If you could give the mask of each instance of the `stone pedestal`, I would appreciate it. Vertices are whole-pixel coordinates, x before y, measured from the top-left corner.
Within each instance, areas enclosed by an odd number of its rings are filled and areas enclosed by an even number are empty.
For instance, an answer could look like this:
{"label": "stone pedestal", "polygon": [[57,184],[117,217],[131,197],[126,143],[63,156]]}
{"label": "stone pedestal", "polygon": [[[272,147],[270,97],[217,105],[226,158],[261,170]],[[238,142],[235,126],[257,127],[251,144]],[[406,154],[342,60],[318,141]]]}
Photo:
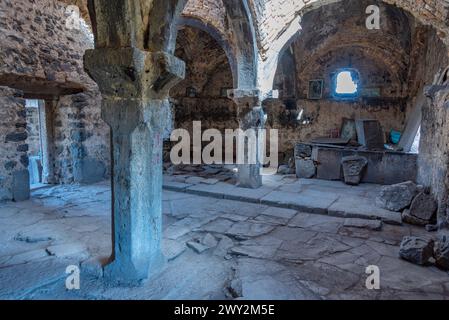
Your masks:
{"label": "stone pedestal", "polygon": [[239,127],[243,132],[249,133],[251,129],[254,134],[254,139],[244,139],[243,152],[242,158],[237,155],[238,175],[238,187],[257,189],[262,186],[262,180],[261,171],[263,163],[263,144],[265,140],[260,130],[264,128],[265,124],[265,115],[261,106],[260,96],[258,90],[230,90],[227,94],[237,104]]}
{"label": "stone pedestal", "polygon": [[154,273],[163,260],[161,250],[162,224],[162,138],[169,114],[168,90],[184,77],[184,63],[175,57],[161,52],[155,53],[147,52],[134,48],[124,48],[120,49],[99,49],[87,51],[85,57],[85,64],[89,73],[98,84],[103,97],[102,110],[102,117],[111,128],[112,170],[112,203],[113,251],[110,264],[105,267],[104,275],[115,282],[127,284],[134,284]]}

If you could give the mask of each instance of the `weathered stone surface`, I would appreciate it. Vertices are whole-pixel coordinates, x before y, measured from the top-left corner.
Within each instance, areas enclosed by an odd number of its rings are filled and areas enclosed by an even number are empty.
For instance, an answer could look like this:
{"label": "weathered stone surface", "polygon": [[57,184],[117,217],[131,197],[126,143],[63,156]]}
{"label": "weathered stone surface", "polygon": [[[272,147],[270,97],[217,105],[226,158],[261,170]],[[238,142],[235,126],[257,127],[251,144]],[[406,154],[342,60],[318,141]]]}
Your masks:
{"label": "weathered stone surface", "polygon": [[417,192],[417,185],[410,181],[402,183],[383,187],[380,193],[376,199],[376,204],[382,208],[397,212],[401,211],[410,205]]}
{"label": "weathered stone surface", "polygon": [[312,156],[312,149],[311,145],[300,143],[298,144],[296,144],[294,154],[295,158],[308,158]]}
{"label": "weathered stone surface", "polygon": [[[221,241],[215,249],[209,249],[198,255],[194,250],[186,249],[185,242],[194,237],[199,241],[207,234],[202,227],[177,241],[169,241],[164,232],[163,251],[168,262],[158,276],[136,288],[116,288],[104,285],[104,278],[97,279],[102,273],[101,264],[90,258],[109,253],[110,245],[109,185],[105,183],[92,186],[60,186],[36,191],[30,201],[19,203],[11,202],[0,206],[0,240],[2,244],[0,259],[1,297],[7,299],[11,298],[34,299],[52,298],[83,299],[122,299],[126,297],[160,299],[164,297],[176,299],[192,298],[207,299],[215,298],[225,299],[223,288],[229,286],[227,280],[242,279],[243,299],[256,298],[272,299],[285,298],[304,298],[310,295],[300,295],[297,284],[299,280],[302,288],[316,293],[315,298],[377,298],[378,292],[371,296],[364,286],[366,265],[376,264],[382,269],[383,291],[393,291],[382,298],[406,297],[412,291],[415,298],[426,297],[444,298],[445,289],[449,288],[449,280],[446,272],[432,268],[423,268],[397,258],[398,246],[389,244],[391,239],[396,238],[400,241],[405,234],[423,234],[421,229],[385,225],[382,231],[376,232],[353,228],[343,235],[340,231],[345,219],[314,214],[298,213],[291,222],[289,227],[279,227],[265,235],[241,241],[217,234],[211,234]],[[196,209],[192,206],[190,214],[182,219],[171,217],[165,221],[170,228],[177,220],[181,221],[180,226],[188,226],[196,221],[196,216],[203,216],[205,204],[222,205],[220,216],[236,212],[264,218],[264,212],[288,218],[293,214],[294,210],[271,208],[191,195],[183,193],[165,192],[166,202],[182,206],[187,198],[194,203],[201,203],[203,208]],[[73,254],[74,261],[48,255],[42,247],[46,242],[19,242],[13,239],[15,235],[22,240],[30,239],[43,240],[45,236],[50,236],[61,245],[73,243],[72,239],[88,248],[89,257]],[[69,264],[77,265],[82,261],[86,261],[81,266],[81,290],[72,292],[66,290],[63,284],[66,277],[65,270]],[[41,261],[61,262],[57,266],[45,265],[41,270]],[[49,211],[49,206],[65,213],[65,217]],[[61,278],[57,281],[48,275],[53,272]],[[248,261],[244,270],[239,267],[242,260]],[[29,251],[22,253],[21,246],[26,246]],[[259,224],[249,218],[248,223]],[[95,225],[98,229],[84,227]],[[12,266],[11,263],[26,263]],[[349,187],[339,182],[345,189]],[[18,289],[17,284],[24,287]]]}
{"label": "weathered stone surface", "polygon": [[55,256],[61,258],[86,257],[85,256],[87,255],[86,250],[86,249],[82,244],[76,243],[69,243],[71,244],[66,244],[51,246],[46,249],[49,255]]}
{"label": "weathered stone surface", "polygon": [[420,192],[413,200],[410,207],[410,210],[405,210],[403,213],[403,221],[412,224],[423,226],[427,225],[432,223],[436,213],[437,209],[437,204],[432,195],[428,194],[424,192]]}
{"label": "weathered stone surface", "polygon": [[187,246],[195,251],[196,253],[201,254],[207,250],[211,248],[207,246],[195,241],[189,241],[188,243],[187,241]]}
{"label": "weathered stone surface", "polygon": [[13,199],[16,201],[21,201],[28,200],[30,197],[29,170],[21,170],[19,171],[15,171],[13,174],[13,182],[12,191]]}
{"label": "weathered stone surface", "polygon": [[226,236],[221,236],[221,240],[219,241],[218,245],[214,251],[213,254],[220,257],[225,257],[228,253],[228,252],[234,245],[233,240]]}
{"label": "weathered stone surface", "polygon": [[356,127],[358,139],[358,142],[369,150],[373,150],[377,149],[382,150],[384,147],[385,140],[383,130],[380,121],[376,120],[356,120]]}
{"label": "weathered stone surface", "polygon": [[364,157],[356,156],[352,156],[348,157],[344,157],[341,162],[342,164],[344,176],[345,183],[349,185],[356,185],[360,184],[364,170],[368,164],[368,160]]}
{"label": "weathered stone surface", "polygon": [[304,178],[309,179],[314,177],[316,173],[316,168],[313,160],[310,160],[296,159],[296,176],[299,178]]}
{"label": "weathered stone surface", "polygon": [[348,218],[349,219],[345,219],[344,224],[345,227],[364,228],[371,230],[378,231],[382,230],[382,221],[380,220],[368,220],[364,219]]}
{"label": "weathered stone surface", "polygon": [[410,214],[410,210],[408,209],[406,209],[402,212],[401,217],[403,222],[410,224],[421,226],[425,226],[429,224],[429,221],[423,220]]}
{"label": "weathered stone surface", "polygon": [[235,223],[225,234],[236,237],[240,239],[248,239],[254,237],[260,236],[268,233],[274,229],[274,226],[269,225],[265,224],[245,222]]}
{"label": "weathered stone surface", "polygon": [[295,172],[295,170],[289,167],[291,166],[287,165],[282,165],[280,166],[279,166],[278,170],[278,174],[284,175],[291,174]]}
{"label": "weathered stone surface", "polygon": [[449,270],[449,239],[448,235],[444,234],[443,234],[439,236],[438,235],[435,251],[435,255],[436,265],[440,268],[444,270]]}
{"label": "weathered stone surface", "polygon": [[202,244],[210,248],[215,248],[218,244],[218,242],[214,236],[213,236],[209,233],[207,233],[203,238],[201,241]]}
{"label": "weathered stone surface", "polygon": [[229,280],[225,287],[227,294],[228,297],[232,299],[236,299],[242,297],[243,293],[242,292],[242,281],[238,278],[234,278],[230,280]]}
{"label": "weathered stone surface", "polygon": [[425,239],[417,237],[405,236],[401,244],[399,252],[399,256],[403,259],[416,264],[421,265],[425,265],[429,264],[429,260],[433,257],[434,247],[434,241],[431,239]]}

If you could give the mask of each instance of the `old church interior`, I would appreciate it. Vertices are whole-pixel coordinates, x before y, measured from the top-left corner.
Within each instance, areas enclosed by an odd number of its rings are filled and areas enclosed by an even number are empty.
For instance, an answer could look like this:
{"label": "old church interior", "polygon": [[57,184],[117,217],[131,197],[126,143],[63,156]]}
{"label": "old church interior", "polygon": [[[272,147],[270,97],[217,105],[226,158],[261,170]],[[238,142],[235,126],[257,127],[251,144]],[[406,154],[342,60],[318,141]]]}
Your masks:
{"label": "old church interior", "polygon": [[[449,299],[449,1],[443,0],[0,0],[0,299],[127,300],[330,300]],[[205,148],[213,139],[195,138],[195,132],[213,132],[220,137],[234,129],[266,130],[254,136],[258,148],[244,147],[244,154],[266,152],[253,163],[199,161],[194,148]],[[193,149],[180,164],[172,160],[179,139],[172,136],[181,129],[194,138],[187,145]],[[219,158],[227,152],[217,148],[212,153]]]}

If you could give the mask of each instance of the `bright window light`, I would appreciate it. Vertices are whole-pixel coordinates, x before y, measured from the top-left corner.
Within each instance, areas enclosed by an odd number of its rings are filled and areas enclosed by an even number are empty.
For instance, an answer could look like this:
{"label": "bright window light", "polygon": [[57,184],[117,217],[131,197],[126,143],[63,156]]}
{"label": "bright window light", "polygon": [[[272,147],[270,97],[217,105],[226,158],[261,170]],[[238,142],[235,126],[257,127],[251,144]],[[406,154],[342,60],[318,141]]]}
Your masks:
{"label": "bright window light", "polygon": [[338,94],[353,94],[357,93],[358,88],[358,84],[354,81],[353,74],[349,71],[341,71],[337,76],[336,88],[335,92]]}

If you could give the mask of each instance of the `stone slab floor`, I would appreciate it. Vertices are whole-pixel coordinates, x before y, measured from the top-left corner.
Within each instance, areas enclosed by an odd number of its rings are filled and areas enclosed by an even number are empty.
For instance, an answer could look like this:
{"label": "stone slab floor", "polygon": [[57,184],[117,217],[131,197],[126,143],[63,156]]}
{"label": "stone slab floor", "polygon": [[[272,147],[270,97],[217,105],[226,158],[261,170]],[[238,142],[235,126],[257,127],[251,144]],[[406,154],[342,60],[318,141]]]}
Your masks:
{"label": "stone slab floor", "polygon": [[[0,299],[266,299],[449,299],[449,274],[433,267],[421,267],[398,259],[399,243],[405,235],[432,236],[422,229],[405,225],[401,226],[385,224],[379,221],[353,219],[301,212],[294,209],[276,207],[261,203],[251,203],[170,191],[164,191],[164,251],[167,261],[163,269],[137,288],[113,287],[95,276],[100,270],[95,261],[110,254],[110,188],[107,182],[89,186],[59,186],[33,191],[32,200],[19,203],[4,203],[0,205]],[[81,265],[81,290],[68,291],[65,287],[66,267],[72,264]],[[367,290],[365,284],[367,276],[365,269],[370,265],[378,265],[381,273],[381,290]],[[327,198],[326,190],[322,190],[322,197]]]}

